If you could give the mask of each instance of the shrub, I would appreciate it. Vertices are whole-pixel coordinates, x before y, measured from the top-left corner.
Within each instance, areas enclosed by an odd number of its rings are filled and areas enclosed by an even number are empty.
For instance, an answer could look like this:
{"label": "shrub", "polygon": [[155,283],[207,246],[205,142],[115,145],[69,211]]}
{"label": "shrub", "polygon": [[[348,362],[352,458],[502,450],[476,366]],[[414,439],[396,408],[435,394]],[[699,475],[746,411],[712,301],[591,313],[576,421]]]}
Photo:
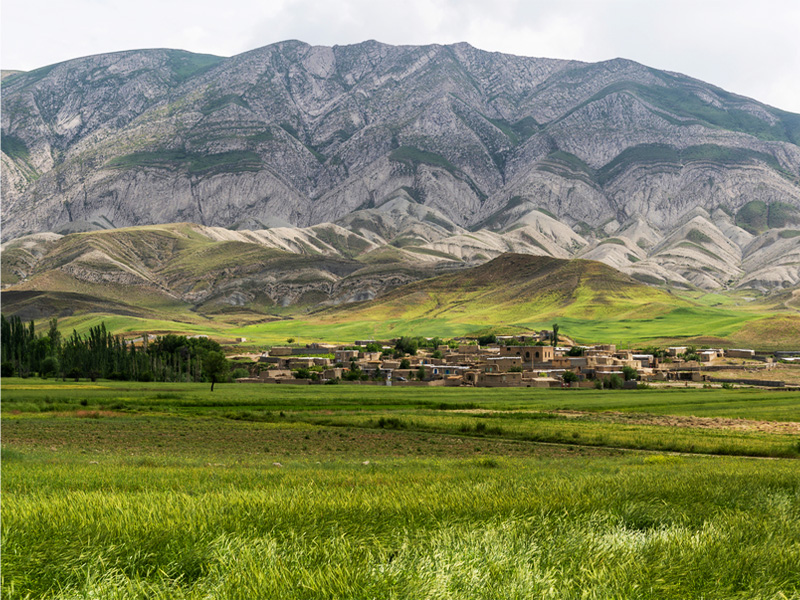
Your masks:
{"label": "shrub", "polygon": [[496,335],[493,333],[489,334],[478,337],[478,345],[483,346],[496,343],[497,341]]}
{"label": "shrub", "polygon": [[242,367],[240,367],[233,370],[231,374],[231,379],[234,380],[240,378],[245,378],[251,376],[248,370]]}
{"label": "shrub", "polygon": [[44,379],[50,375],[56,375],[59,370],[59,364],[58,360],[54,357],[48,356],[41,362],[40,369],[40,374]]}
{"label": "shrub", "polygon": [[572,383],[578,381],[578,376],[573,372],[568,370],[564,372],[562,376],[562,380],[566,383]]}
{"label": "shrub", "polygon": [[628,366],[624,366],[622,370],[625,381],[634,380],[638,379],[638,372],[635,368]]}
{"label": "shrub", "polygon": [[416,355],[419,345],[417,340],[411,337],[403,336],[395,343],[395,349],[405,354]]}
{"label": "shrub", "polygon": [[623,379],[619,375],[613,374],[606,378],[603,383],[603,387],[607,389],[621,389],[623,386]]}

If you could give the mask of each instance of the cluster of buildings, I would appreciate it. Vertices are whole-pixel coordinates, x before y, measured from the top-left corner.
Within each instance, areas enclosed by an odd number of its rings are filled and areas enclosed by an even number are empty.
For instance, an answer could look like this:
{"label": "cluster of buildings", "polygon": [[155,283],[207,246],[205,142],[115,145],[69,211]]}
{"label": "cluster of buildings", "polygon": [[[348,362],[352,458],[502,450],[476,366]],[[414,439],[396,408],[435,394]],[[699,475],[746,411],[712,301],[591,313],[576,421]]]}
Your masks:
{"label": "cluster of buildings", "polygon": [[[755,358],[755,351],[713,349],[700,351],[688,361],[681,358],[687,354],[688,348],[668,348],[664,357],[615,348],[613,344],[589,346],[546,346],[550,331],[526,336],[499,338],[496,343],[480,346],[474,341],[464,340],[456,346],[446,345],[419,350],[416,355],[395,357],[395,346],[383,346],[372,340],[359,340],[352,346],[339,346],[328,344],[311,344],[304,347],[277,346],[262,354],[255,365],[251,376],[236,381],[250,382],[307,384],[330,382],[336,380],[363,384],[413,386],[417,385],[495,387],[594,387],[599,382],[617,375],[629,387],[636,387],[637,381],[704,380],[703,369],[723,357]],[[349,376],[356,370],[361,374],[360,378]]]}

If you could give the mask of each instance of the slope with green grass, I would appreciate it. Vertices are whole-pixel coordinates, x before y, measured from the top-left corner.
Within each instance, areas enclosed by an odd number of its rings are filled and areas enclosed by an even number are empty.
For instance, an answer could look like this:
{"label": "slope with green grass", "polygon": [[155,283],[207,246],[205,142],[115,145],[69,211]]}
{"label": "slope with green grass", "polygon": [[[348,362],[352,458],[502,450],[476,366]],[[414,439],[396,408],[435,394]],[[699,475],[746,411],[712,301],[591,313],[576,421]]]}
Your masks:
{"label": "slope with green grass", "polygon": [[[726,343],[768,349],[784,347],[800,337],[800,318],[789,304],[752,303],[750,298],[719,294],[707,298],[695,292],[680,294],[648,286],[600,262],[507,254],[482,265],[426,279],[436,271],[394,256],[394,261],[370,263],[322,255],[295,254],[242,240],[213,240],[187,225],[185,229],[155,227],[68,236],[41,262],[45,265],[27,280],[3,291],[3,312],[41,320],[57,315],[67,332],[74,328],[81,332],[103,320],[119,333],[158,332],[200,333],[226,339],[243,336],[256,343],[278,343],[291,336],[299,341],[349,341],[360,338],[388,339],[404,335],[451,337],[489,332],[506,333],[548,328],[558,320],[564,333],[581,342],[615,342],[623,345],[650,342]],[[355,302],[367,290],[392,290],[371,300]],[[335,297],[351,300],[325,309]]]}
{"label": "slope with green grass", "polygon": [[[767,314],[735,308],[707,307],[692,300],[641,284],[604,264],[582,260],[569,261],[542,257],[508,254],[478,267],[404,286],[370,303],[321,311],[310,318],[251,325],[236,330],[243,335],[279,339],[290,335],[304,339],[324,339],[347,340],[357,337],[391,338],[403,335],[454,336],[488,331],[509,332],[550,327],[557,319],[566,335],[582,341],[605,341],[640,343],[655,339],[689,339],[701,336],[733,337],[747,324],[755,324],[771,317]],[[780,317],[789,331],[800,326],[800,318],[793,316]]]}

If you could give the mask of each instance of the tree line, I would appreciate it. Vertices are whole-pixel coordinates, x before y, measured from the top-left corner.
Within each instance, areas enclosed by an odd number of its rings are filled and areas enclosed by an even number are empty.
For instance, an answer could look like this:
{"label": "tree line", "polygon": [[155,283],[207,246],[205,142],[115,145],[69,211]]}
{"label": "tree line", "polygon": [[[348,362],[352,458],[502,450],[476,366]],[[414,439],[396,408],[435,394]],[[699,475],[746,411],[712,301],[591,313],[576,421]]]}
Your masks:
{"label": "tree line", "polygon": [[148,343],[146,335],[139,346],[108,331],[104,323],[90,328],[84,336],[75,331],[65,339],[59,330],[56,317],[49,321],[48,329],[37,334],[33,320],[25,324],[17,315],[7,318],[0,314],[0,364],[3,377],[15,376],[26,377],[34,375],[78,379],[84,378],[95,380],[99,378],[138,381],[187,382],[209,381],[213,383],[222,381],[229,367],[219,344],[207,338],[191,338],[171,334],[160,336]]}

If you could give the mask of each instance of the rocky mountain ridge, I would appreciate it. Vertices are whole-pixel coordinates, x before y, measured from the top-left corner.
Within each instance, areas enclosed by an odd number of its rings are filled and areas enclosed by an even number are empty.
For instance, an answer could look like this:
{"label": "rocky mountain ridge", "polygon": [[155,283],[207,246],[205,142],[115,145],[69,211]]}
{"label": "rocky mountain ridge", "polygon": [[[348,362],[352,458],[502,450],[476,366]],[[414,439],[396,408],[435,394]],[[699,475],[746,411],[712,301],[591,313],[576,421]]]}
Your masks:
{"label": "rocky mountain ridge", "polygon": [[[334,255],[348,259],[378,251],[444,265],[472,265],[509,251],[601,260],[647,282],[709,289],[742,288],[767,292],[800,284],[800,115],[787,113],[690,78],[620,59],[593,64],[486,53],[468,45],[390,46],[374,42],[327,48],[290,40],[227,58],[169,50],[133,51],[83,58],[2,79],[3,236],[6,241],[29,233],[82,231],[184,221],[235,231],[258,244],[296,253]],[[353,243],[345,248],[314,246],[318,230]]]}

